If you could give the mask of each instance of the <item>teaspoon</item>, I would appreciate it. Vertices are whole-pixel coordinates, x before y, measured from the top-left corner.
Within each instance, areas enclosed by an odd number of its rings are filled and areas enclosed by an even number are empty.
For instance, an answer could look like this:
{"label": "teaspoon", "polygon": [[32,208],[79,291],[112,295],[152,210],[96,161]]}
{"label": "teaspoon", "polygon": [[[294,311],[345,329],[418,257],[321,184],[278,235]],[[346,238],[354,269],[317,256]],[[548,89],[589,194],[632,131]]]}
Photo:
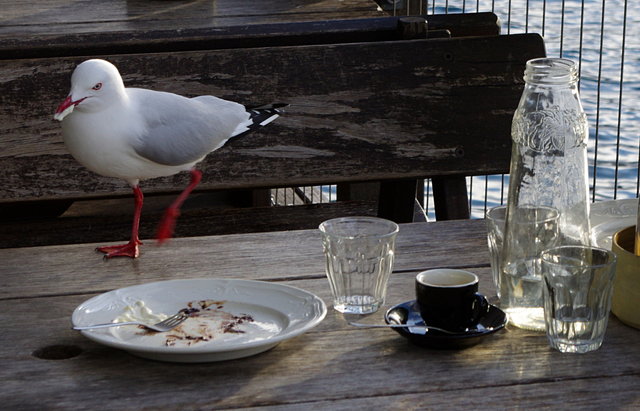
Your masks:
{"label": "teaspoon", "polygon": [[427,332],[433,330],[442,332],[448,334],[456,334],[463,333],[468,330],[463,330],[456,332],[444,329],[438,327],[421,325],[399,324],[369,324],[353,322],[349,322],[347,323],[353,326],[363,328],[408,328],[415,329]]}

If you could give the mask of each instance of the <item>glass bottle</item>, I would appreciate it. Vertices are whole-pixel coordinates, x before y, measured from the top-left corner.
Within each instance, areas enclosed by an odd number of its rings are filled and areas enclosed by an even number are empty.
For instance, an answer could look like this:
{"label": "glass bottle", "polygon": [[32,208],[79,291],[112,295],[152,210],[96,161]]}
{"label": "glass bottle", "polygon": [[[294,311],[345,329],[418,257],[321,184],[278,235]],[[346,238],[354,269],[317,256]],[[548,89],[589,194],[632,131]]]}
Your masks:
{"label": "glass bottle", "polygon": [[[538,258],[542,249],[561,244],[590,244],[587,154],[588,123],[579,98],[577,86],[577,69],[574,61],[557,58],[541,58],[527,61],[524,77],[525,87],[512,122],[512,151],[507,212],[501,269],[501,307],[509,314],[510,322],[518,327],[544,331],[542,280]],[[550,209],[558,211],[556,219]]]}

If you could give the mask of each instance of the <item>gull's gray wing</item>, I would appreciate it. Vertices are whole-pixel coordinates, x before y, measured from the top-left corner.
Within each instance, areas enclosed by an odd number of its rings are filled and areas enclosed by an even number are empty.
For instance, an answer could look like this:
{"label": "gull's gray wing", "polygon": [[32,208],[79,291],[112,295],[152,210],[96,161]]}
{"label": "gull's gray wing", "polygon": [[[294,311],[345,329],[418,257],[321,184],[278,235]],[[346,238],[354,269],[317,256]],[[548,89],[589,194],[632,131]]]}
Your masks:
{"label": "gull's gray wing", "polygon": [[210,152],[222,146],[230,137],[239,134],[251,124],[250,115],[241,104],[210,96],[202,96],[194,98],[188,98],[174,94],[143,89],[128,88],[127,91],[135,111],[144,124],[138,132],[134,144],[134,150],[141,156],[160,164],[174,166],[192,163],[199,160]]}

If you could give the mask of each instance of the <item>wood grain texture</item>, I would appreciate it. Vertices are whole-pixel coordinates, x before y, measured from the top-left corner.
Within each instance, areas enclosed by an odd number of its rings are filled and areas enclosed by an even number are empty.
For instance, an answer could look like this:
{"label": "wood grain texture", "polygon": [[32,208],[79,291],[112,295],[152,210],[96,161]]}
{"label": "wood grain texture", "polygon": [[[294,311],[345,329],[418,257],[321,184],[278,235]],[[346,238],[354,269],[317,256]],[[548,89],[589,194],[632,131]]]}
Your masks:
{"label": "wood grain texture", "polygon": [[[124,182],[92,174],[70,157],[60,139],[60,126],[51,120],[51,112],[65,94],[70,72],[87,55],[103,54],[119,66],[128,85],[171,91],[184,95],[215,94],[251,105],[274,101],[293,103],[284,116],[262,133],[238,139],[210,156],[199,166],[205,174],[202,190],[249,189],[384,180],[394,189],[417,178],[444,175],[488,174],[507,171],[510,146],[510,120],[522,86],[521,75],[525,60],[545,53],[541,38],[535,35],[498,37],[499,23],[493,13],[429,16],[427,23],[397,18],[382,18],[260,24],[260,19],[250,26],[192,27],[144,29],[144,23],[149,16],[168,18],[162,12],[141,14],[126,32],[92,30],[55,37],[12,36],[17,42],[3,41],[5,64],[0,69],[0,101],[6,109],[0,112],[0,198],[2,217],[0,247],[104,241],[128,236],[128,218],[43,219],[44,215],[56,217],[52,206],[79,199],[129,196],[130,190]],[[402,222],[413,221],[414,189],[383,196],[372,206],[356,208],[314,206],[292,210],[228,210],[222,213],[204,209],[182,216],[177,236],[308,228],[325,219],[341,215],[372,214]],[[188,183],[185,175],[143,182],[144,193],[172,193],[180,190]],[[481,35],[490,37],[449,40],[397,41],[405,37],[423,37],[443,31],[455,36]],[[185,3],[185,13],[207,18],[201,2]],[[154,230],[157,215],[143,217],[143,236]],[[435,200],[449,208],[455,196]],[[32,219],[16,221],[14,210]],[[466,205],[466,196],[462,192],[457,203]],[[58,23],[43,22],[43,30]],[[25,17],[35,11],[25,6]],[[81,17],[95,23],[91,14]],[[467,215],[448,213],[452,217]]]}
{"label": "wood grain texture", "polygon": [[[497,173],[508,170],[511,116],[518,100],[522,84],[521,76],[526,60],[545,53],[540,36],[527,35],[248,49],[215,50],[165,54],[116,55],[106,57],[119,67],[127,85],[170,91],[186,95],[212,94],[250,104],[279,101],[292,103],[286,115],[269,125],[268,130],[231,141],[223,148],[211,154],[199,167],[206,174],[201,188],[213,189],[276,187],[287,185],[312,185],[316,183],[424,177],[436,175]],[[51,111],[67,92],[69,75],[81,58],[7,60],[0,68],[0,106],[0,195],[4,201],[93,197],[130,193],[125,183],[95,175],[82,167],[67,154],[61,141],[59,125],[51,121]],[[184,186],[187,176],[178,175],[168,178],[151,180],[142,184],[145,192],[173,191]]]}
{"label": "wood grain texture", "polygon": [[[116,259],[105,261],[94,250],[99,244],[84,244],[0,250],[0,300],[31,296],[56,295],[62,293],[84,293],[100,291],[147,282],[174,278],[207,277],[231,278],[244,276],[250,268],[249,278],[268,280],[295,277],[324,277],[324,266],[320,233],[316,230],[308,231],[292,231],[183,238],[174,239],[166,245],[156,246],[155,241],[144,239],[140,259]],[[398,256],[394,266],[396,271],[412,271],[434,267],[453,266],[487,265],[486,228],[483,220],[429,223],[402,224],[397,246]]]}
{"label": "wood grain texture", "polygon": [[[379,409],[524,408],[637,409],[640,405],[640,333],[611,317],[603,346],[597,351],[583,355],[560,354],[549,347],[544,334],[508,327],[476,346],[461,351],[433,350],[413,346],[393,331],[350,328],[333,309],[316,329],[254,357],[211,364],[171,364],[139,359],[121,351],[95,344],[69,329],[69,315],[77,305],[101,290],[158,279],[159,267],[166,266],[166,278],[198,277],[207,269],[206,277],[268,278],[311,291],[330,304],[330,290],[322,272],[317,231],[304,231],[185,239],[176,243],[189,243],[194,251],[179,262],[177,255],[166,251],[146,255],[142,265],[120,260],[92,265],[84,245],[30,248],[33,269],[10,272],[5,269],[10,252],[0,251],[2,289],[14,289],[13,297],[4,293],[0,305],[4,324],[0,352],[2,360],[0,398],[7,409],[103,409],[107,410],[150,409]],[[399,236],[398,265],[388,288],[387,306],[412,299],[415,272],[407,266],[433,267],[439,264],[464,267],[480,275],[480,291],[490,297],[496,296],[490,279],[483,221],[455,221],[404,225]],[[78,355],[68,359],[44,360],[33,356],[33,352],[56,345],[77,348]],[[15,250],[14,262],[27,256],[27,249]],[[300,263],[294,271],[289,255],[298,254]],[[383,311],[374,314],[368,321],[382,321]],[[83,269],[72,260],[71,255],[86,262]],[[11,286],[19,281],[13,277],[22,278],[20,291]],[[460,248],[446,248],[446,244],[458,244]],[[215,264],[210,263],[213,253],[218,256]],[[259,265],[248,264],[250,256]],[[274,257],[272,247],[281,249]],[[69,260],[65,266],[56,258]]]}
{"label": "wood grain texture", "polygon": [[[212,208],[206,205],[196,209],[182,210],[173,237],[173,238],[237,233],[294,230],[317,228],[322,221],[339,216],[378,216],[377,202],[345,201],[346,202],[289,206],[258,207],[236,208],[230,205],[225,208]],[[65,216],[44,219],[38,218],[27,220],[20,219],[0,221],[0,248],[10,248],[62,244],[74,244],[86,242],[106,242],[123,241],[130,237],[133,212],[126,206],[122,213],[105,215]],[[147,211],[143,209],[140,227],[140,238],[155,238],[156,232],[164,211]]]}
{"label": "wood grain texture", "polygon": [[14,39],[19,36],[41,36],[51,34],[76,34],[105,32],[130,31],[134,28],[139,32],[166,29],[236,26],[272,22],[281,22],[379,16],[375,2],[367,0],[345,0],[338,2],[327,0],[275,0],[267,2],[256,0],[245,0],[241,2],[230,0],[155,1],[133,0],[50,0],[35,2],[14,2],[10,0],[1,0],[0,5],[3,11],[0,35]]}
{"label": "wood grain texture", "polygon": [[[4,57],[30,54],[29,49],[48,54],[53,50],[63,54],[74,47],[78,50],[107,46],[130,47],[145,43],[152,46],[161,42],[168,45],[202,40],[206,37],[210,41],[223,38],[227,41],[240,38],[244,40],[276,33],[286,36],[299,36],[311,33],[310,28],[323,38],[340,27],[338,20],[355,19],[362,20],[357,30],[351,22],[349,31],[356,32],[367,26],[368,38],[371,34],[371,28],[378,32],[386,30],[378,23],[371,27],[372,19],[385,16],[373,0],[344,0],[337,2],[329,0],[275,0],[267,2],[256,0],[246,0],[240,3],[231,0],[203,1],[179,1],[89,0],[54,0],[16,3],[10,0],[0,0],[3,11],[0,28],[0,47]],[[429,16],[429,30],[448,30],[453,36],[480,35],[495,35],[499,33],[499,21],[493,13],[468,13],[461,14]],[[293,25],[289,23],[306,23],[302,25]]]}
{"label": "wood grain texture", "polygon": [[[465,39],[342,44],[296,47],[314,34],[282,30],[281,22],[372,16],[378,13],[362,1],[228,1],[50,0],[18,3],[1,0],[0,51],[4,51],[0,74],[0,201],[21,206],[21,201],[99,197],[130,194],[125,184],[88,173],[68,156],[50,114],[67,91],[70,72],[83,57],[72,57],[70,42],[87,55],[104,55],[119,66],[128,85],[154,88],[190,95],[210,93],[252,104],[283,100],[292,103],[290,111],[266,132],[234,141],[202,163],[206,189],[272,187],[325,181],[344,182],[502,171],[508,166],[509,125],[520,91],[524,60],[544,55],[542,40],[536,35]],[[244,278],[275,281],[307,289],[331,304],[318,230],[179,238],[160,248],[147,239],[140,259],[102,260],[93,243],[0,250],[0,360],[0,409],[122,410],[133,409],[439,409],[460,408],[515,409],[521,408],[640,409],[640,333],[611,317],[603,348],[587,355],[564,355],[550,349],[544,335],[509,327],[476,346],[462,351],[427,350],[412,345],[391,330],[351,329],[333,309],[318,327],[255,357],[212,364],[170,364],[139,359],[121,351],[98,345],[69,329],[69,315],[78,304],[96,294],[125,286],[176,278]],[[478,273],[481,293],[495,299],[490,273],[484,221],[453,221],[402,225],[386,305],[412,300],[415,273],[433,267],[459,267]],[[145,183],[146,192],[170,192],[182,189],[188,178],[182,175]],[[189,229],[211,234],[220,221],[195,216]],[[458,16],[453,37],[480,33],[465,16]],[[81,218],[61,224],[67,228],[103,231]],[[271,29],[272,47],[247,49],[261,42]],[[127,219],[106,231],[118,235],[128,223]],[[27,235],[14,225],[8,241]],[[38,358],[56,352],[71,358],[54,360]],[[484,19],[489,36],[498,22]],[[429,30],[449,29],[431,20]],[[369,319],[382,323],[382,310]],[[60,240],[70,237],[60,228]]]}
{"label": "wood grain texture", "polygon": [[[41,25],[32,26],[36,31],[32,33],[23,33],[24,25],[9,25],[0,27],[0,59],[31,58],[133,53],[167,52],[193,50],[341,43],[384,41],[416,38],[416,29],[405,21],[417,21],[414,17],[366,17],[373,15],[360,9],[347,10],[341,9],[326,13],[304,14],[300,8],[297,14],[275,14],[270,16],[249,15],[245,17],[251,24],[238,24],[243,16],[226,17],[219,25],[213,25],[208,22],[198,25],[186,24],[182,21],[161,25],[154,23],[146,24],[144,20],[137,19],[129,23],[125,29],[115,31],[103,30],[104,20],[95,21],[92,28],[76,32],[67,24],[60,22],[45,22]],[[421,38],[499,35],[500,27],[497,16],[492,13],[469,13],[463,14],[423,16],[421,24],[429,31],[421,34]],[[205,14],[195,14],[192,19],[209,19]],[[61,24],[65,33],[59,34]]]}

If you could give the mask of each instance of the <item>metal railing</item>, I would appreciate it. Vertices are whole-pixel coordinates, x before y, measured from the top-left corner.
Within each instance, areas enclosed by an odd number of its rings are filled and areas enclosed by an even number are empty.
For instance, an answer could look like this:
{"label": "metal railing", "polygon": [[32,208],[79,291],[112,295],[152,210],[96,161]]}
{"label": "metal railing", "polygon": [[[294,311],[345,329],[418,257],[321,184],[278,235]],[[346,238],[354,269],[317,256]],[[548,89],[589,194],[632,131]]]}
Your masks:
{"label": "metal railing", "polygon": [[[501,19],[503,34],[533,32],[543,35],[548,56],[568,58],[577,62],[579,66],[581,100],[589,119],[590,131],[588,147],[589,161],[590,195],[593,201],[639,197],[640,186],[640,10],[629,8],[630,0],[378,0],[379,5],[393,15],[493,12]],[[476,176],[467,180],[472,218],[483,218],[488,208],[506,202],[509,175]],[[425,184],[425,206],[429,220],[435,220],[430,184],[428,180]],[[335,199],[335,186],[323,186],[322,191],[331,202]]]}
{"label": "metal railing", "polygon": [[[544,38],[548,56],[568,58],[577,62],[579,66],[581,100],[590,122],[590,133],[588,147],[589,161],[590,194],[593,201],[638,197],[640,190],[640,80],[640,12],[635,8],[631,9],[629,0],[438,0],[429,1],[412,0],[414,4],[398,4],[395,11],[416,10],[415,6],[424,14],[461,13],[491,11],[501,19],[503,34],[530,32],[540,33]],[[508,176],[481,176],[467,179],[472,217],[481,219],[489,207],[506,202]],[[427,197],[428,215],[433,219],[432,199]],[[428,196],[430,192],[428,185],[424,193]]]}

